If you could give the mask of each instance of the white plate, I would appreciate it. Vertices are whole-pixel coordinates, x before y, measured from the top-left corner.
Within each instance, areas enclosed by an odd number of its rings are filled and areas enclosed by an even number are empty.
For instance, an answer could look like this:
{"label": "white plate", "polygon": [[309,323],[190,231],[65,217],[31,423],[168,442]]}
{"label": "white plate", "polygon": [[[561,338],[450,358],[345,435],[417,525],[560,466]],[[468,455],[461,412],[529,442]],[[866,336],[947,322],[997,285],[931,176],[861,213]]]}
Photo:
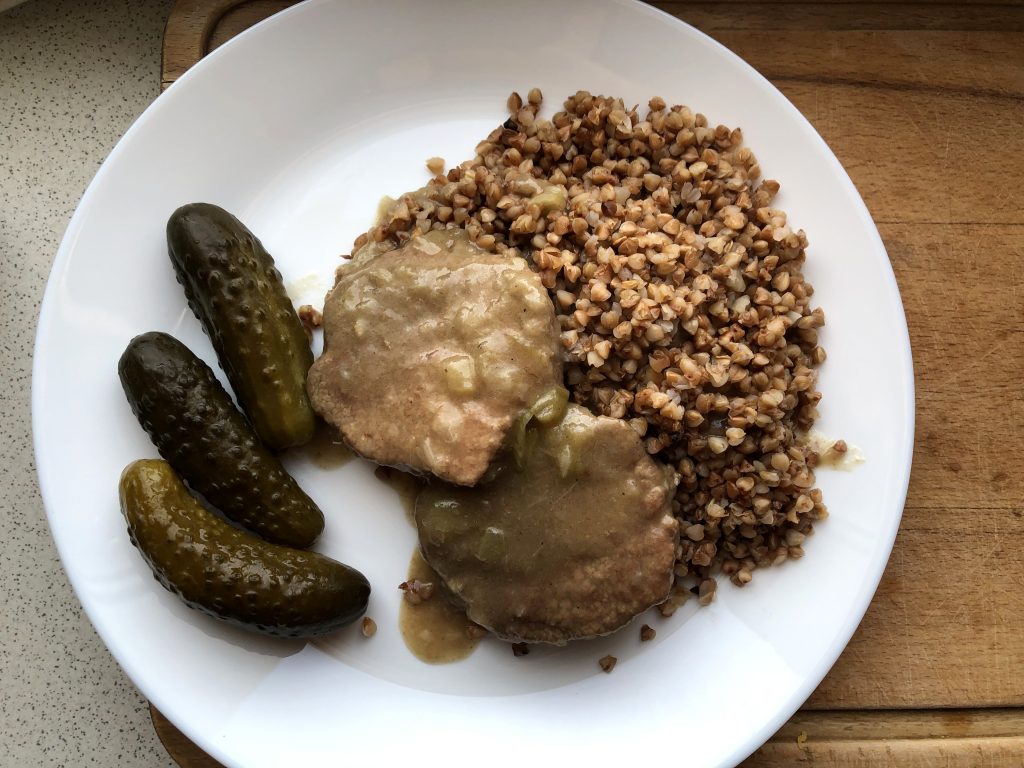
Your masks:
{"label": "white plate", "polygon": [[[426,766],[553,764],[735,764],[770,736],[815,688],[850,638],[877,586],[898,526],[909,473],[913,425],[912,359],[900,299],[883,245],[858,194],[829,149],[792,105],[741,60],[705,36],[657,11],[627,2],[478,4],[405,1],[366,4],[321,1],[302,4],[250,30],[199,63],[143,114],[104,163],[71,221],[48,284],[39,325],[33,385],[33,415],[40,482],[55,541],[77,594],[106,645],[143,693],[188,736],[224,764],[235,766],[415,764]],[[156,453],[127,407],[116,376],[117,358],[132,335],[155,328],[173,333],[212,363],[214,356],[176,285],[165,249],[164,223],[175,206],[194,200],[214,201],[235,213],[263,239],[289,282],[315,272],[298,298],[319,304],[341,254],[372,219],[378,198],[422,185],[428,156],[460,162],[504,115],[507,94],[539,85],[552,105],[581,87],[643,104],[654,94],[706,113],[712,122],[742,127],[766,174],[784,185],[778,203],[811,238],[807,272],[827,313],[821,430],[860,446],[868,461],[853,473],[819,473],[831,515],[808,544],[804,560],[760,573],[745,590],[724,584],[710,609],[687,607],[670,620],[653,619],[658,639],[640,646],[635,626],[611,638],[516,659],[501,643],[487,642],[463,663],[431,668],[406,652],[396,628],[399,590],[415,539],[395,496],[360,462],[331,473],[299,460],[290,466],[329,518],[319,549],[363,569],[375,587],[369,610],[381,629],[368,641],[353,627],[318,645],[252,637],[191,612],[158,585],[128,540],[115,496],[119,472],[131,460]],[[620,658],[613,675],[601,674],[595,661],[607,652]]]}

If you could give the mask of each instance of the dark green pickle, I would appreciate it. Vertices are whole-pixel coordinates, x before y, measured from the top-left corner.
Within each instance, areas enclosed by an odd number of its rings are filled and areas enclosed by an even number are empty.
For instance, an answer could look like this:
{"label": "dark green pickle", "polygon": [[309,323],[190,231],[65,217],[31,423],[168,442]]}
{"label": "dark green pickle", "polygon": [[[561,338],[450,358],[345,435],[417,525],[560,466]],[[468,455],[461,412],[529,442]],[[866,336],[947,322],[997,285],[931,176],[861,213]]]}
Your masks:
{"label": "dark green pickle", "polygon": [[189,606],[231,624],[277,636],[302,637],[328,633],[358,619],[366,610],[371,588],[363,573],[323,555],[264,542],[216,517],[193,498],[169,464],[160,460],[139,460],[126,467],[119,482],[120,505],[127,522],[130,538],[163,586],[181,598]]}
{"label": "dark green pickle", "polygon": [[191,309],[202,323],[241,406],[265,445],[277,450],[307,443],[315,432],[315,418],[304,386],[313,358],[308,339],[271,257],[256,237],[237,218],[216,205],[195,202],[177,209],[167,223],[168,252]]}
{"label": "dark green pickle", "polygon": [[212,370],[177,339],[165,333],[151,332],[133,338],[119,360],[118,373],[130,406],[161,454],[190,487],[228,517],[271,542],[294,547],[309,547],[324,529],[324,516],[315,503],[306,495],[276,457],[262,443],[215,376]]}

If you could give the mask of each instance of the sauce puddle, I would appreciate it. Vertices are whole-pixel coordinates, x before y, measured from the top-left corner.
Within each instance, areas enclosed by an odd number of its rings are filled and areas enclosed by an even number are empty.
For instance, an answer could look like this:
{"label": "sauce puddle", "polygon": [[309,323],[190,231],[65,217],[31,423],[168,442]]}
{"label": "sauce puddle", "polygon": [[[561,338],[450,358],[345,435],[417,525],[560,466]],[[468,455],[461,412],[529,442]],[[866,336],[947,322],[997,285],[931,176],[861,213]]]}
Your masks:
{"label": "sauce puddle", "polygon": [[469,656],[479,644],[479,637],[474,633],[478,628],[467,618],[465,612],[451,605],[440,590],[440,579],[417,550],[411,559],[407,578],[409,582],[416,580],[422,583],[433,583],[435,590],[431,597],[415,605],[403,597],[399,614],[399,627],[404,643],[419,660],[432,664],[442,664],[458,661]]}
{"label": "sauce puddle", "polygon": [[[433,592],[430,597],[415,604],[403,596],[399,611],[399,630],[405,645],[421,661],[432,664],[452,663],[467,657],[476,649],[483,632],[468,619],[464,611],[457,608],[448,601],[442,591],[441,579],[417,550],[413,553],[407,573],[407,581],[433,585]],[[374,471],[375,476],[395,491],[410,524],[415,527],[415,506],[417,497],[426,484],[422,478],[390,467],[378,466]]]}
{"label": "sauce puddle", "polygon": [[306,444],[293,450],[296,455],[302,455],[319,468],[328,470],[342,467],[356,457],[355,453],[345,445],[340,436],[333,428],[325,424],[319,424],[313,438]]}

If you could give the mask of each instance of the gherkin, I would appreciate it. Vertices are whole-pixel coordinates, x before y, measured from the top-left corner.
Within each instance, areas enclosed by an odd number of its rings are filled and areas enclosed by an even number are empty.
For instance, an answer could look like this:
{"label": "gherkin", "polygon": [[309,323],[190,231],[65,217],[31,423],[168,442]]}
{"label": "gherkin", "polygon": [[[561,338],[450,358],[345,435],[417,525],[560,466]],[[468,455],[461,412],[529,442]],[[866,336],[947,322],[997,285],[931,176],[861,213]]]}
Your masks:
{"label": "gherkin", "polygon": [[278,636],[299,637],[324,634],[354,621],[366,611],[371,586],[361,572],[320,554],[267,543],[227,523],[206,509],[190,494],[168,463],[158,460],[139,460],[129,465],[122,474],[119,486],[120,505],[127,522],[130,538],[163,586],[180,597],[189,606],[236,626]]}
{"label": "gherkin", "polygon": [[195,491],[228,517],[271,542],[296,547],[308,547],[324,529],[324,516],[315,503],[305,494],[276,457],[260,441],[243,415],[238,411],[211,369],[178,340],[166,333],[152,332],[133,338],[119,360],[118,373],[129,404],[161,454]]}
{"label": "gherkin", "polygon": [[305,382],[313,357],[306,333],[286,292],[273,259],[253,233],[233,215],[218,206],[206,203],[192,203],[175,210],[166,224],[169,255],[190,306],[207,333],[240,404],[263,443],[275,450],[301,445],[312,438],[316,420],[306,393]]}

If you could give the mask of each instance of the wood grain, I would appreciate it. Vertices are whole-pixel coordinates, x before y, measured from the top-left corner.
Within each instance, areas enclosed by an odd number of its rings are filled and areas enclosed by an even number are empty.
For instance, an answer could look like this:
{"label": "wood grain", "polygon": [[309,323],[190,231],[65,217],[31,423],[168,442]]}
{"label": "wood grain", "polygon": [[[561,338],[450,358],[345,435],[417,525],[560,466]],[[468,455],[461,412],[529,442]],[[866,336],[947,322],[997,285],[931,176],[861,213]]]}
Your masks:
{"label": "wood grain", "polygon": [[[213,30],[222,23],[224,14],[232,7],[245,4],[247,0],[177,0],[169,15],[165,29],[162,51],[162,90],[178,78],[209,51],[208,43]],[[241,32],[243,28],[238,28],[234,34]]]}
{"label": "wood grain", "polygon": [[[1024,762],[1024,476],[1011,462],[1024,451],[1024,267],[1024,34],[1024,4],[989,2],[850,3],[836,2],[656,2],[657,7],[697,26],[739,54],[773,82],[808,117],[849,172],[877,222],[900,286],[912,341],[917,392],[917,428],[913,471],[904,518],[890,562],[872,605],[846,651],[803,709],[745,764],[743,768],[772,768],[795,765],[1019,768]],[[164,86],[169,85],[202,55],[271,13],[293,4],[287,0],[178,0],[170,18],[164,48]],[[186,768],[216,767],[154,710],[154,725],[172,755]]]}
{"label": "wood grain", "polygon": [[[904,528],[919,527],[912,510],[918,507],[943,507],[958,513],[965,509],[1017,512],[1024,503],[1024,476],[1007,466],[1006,457],[1024,451],[1024,403],[1019,394],[1024,371],[1024,227],[1018,225],[882,224],[878,225],[895,271],[907,314],[914,358],[917,410],[914,463]],[[957,524],[967,533],[973,530],[978,517],[965,512]],[[1019,578],[1024,577],[1019,564],[1008,572]],[[994,543],[999,531],[993,527],[988,537]]]}
{"label": "wood grain", "polygon": [[212,51],[243,30],[276,13],[295,4],[293,0],[249,0],[249,1],[231,8],[226,11],[212,32],[208,41],[208,50]]}
{"label": "wood grain", "polygon": [[722,31],[751,31],[770,35],[778,31],[801,30],[897,30],[1020,31],[1024,28],[1024,6],[1017,4],[942,2],[939,9],[934,2],[901,3],[863,2],[824,3],[820,2],[694,2],[690,0],[672,0],[650,4],[713,35]]}
{"label": "wood grain", "polygon": [[151,719],[158,737],[177,764],[183,768],[223,768],[222,764],[212,758],[181,733],[166,717],[155,708],[150,706]]}
{"label": "wood grain", "polygon": [[871,711],[798,713],[757,752],[742,764],[742,768],[777,768],[795,766],[840,766],[844,768],[877,768],[881,766],[897,766],[901,768],[1019,768],[1024,750],[1024,711],[1008,710]]}
{"label": "wood grain", "polygon": [[839,660],[804,707],[812,709],[1024,706],[1024,633],[1020,632],[1024,611],[1024,555],[1018,543],[1024,538],[1024,513],[1021,509],[1003,510],[960,508],[908,507],[887,570],[867,614]]}

